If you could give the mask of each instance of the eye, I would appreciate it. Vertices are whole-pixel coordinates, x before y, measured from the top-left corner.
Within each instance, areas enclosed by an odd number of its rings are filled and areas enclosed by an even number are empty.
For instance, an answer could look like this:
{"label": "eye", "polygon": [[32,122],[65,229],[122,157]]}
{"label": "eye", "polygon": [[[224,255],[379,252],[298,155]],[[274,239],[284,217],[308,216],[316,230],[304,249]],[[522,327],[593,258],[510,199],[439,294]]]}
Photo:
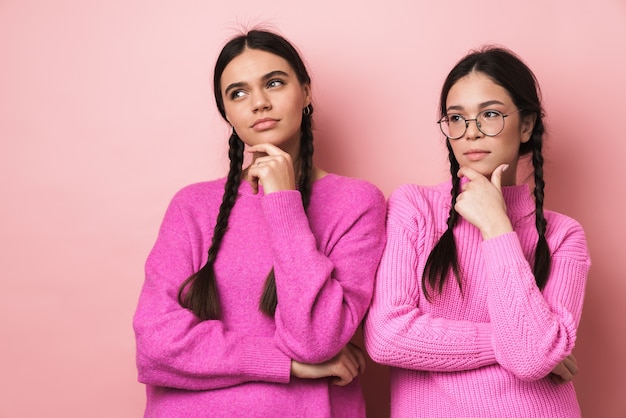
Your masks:
{"label": "eye", "polygon": [[463,123],[465,119],[464,118],[464,117],[459,114],[449,114],[451,115],[447,115],[447,122],[450,124]]}
{"label": "eye", "polygon": [[246,94],[244,90],[239,89],[237,90],[233,90],[229,95],[229,96],[231,100],[235,100],[242,97]]}
{"label": "eye", "polygon": [[270,88],[280,87],[281,86],[285,84],[283,81],[284,80],[276,79],[272,79],[267,83],[267,87]]}
{"label": "eye", "polygon": [[482,118],[485,119],[496,119],[502,116],[503,115],[499,112],[494,110],[487,110],[482,113]]}

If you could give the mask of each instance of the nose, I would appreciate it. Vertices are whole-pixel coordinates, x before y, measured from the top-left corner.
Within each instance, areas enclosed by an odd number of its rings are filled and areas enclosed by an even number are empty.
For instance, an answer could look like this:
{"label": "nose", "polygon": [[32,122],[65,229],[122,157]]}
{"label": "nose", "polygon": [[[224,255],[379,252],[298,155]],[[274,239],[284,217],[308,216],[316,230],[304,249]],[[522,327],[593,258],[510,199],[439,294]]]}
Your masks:
{"label": "nose", "polygon": [[271,103],[267,94],[264,90],[261,90],[253,93],[252,108],[253,112],[257,112],[261,110],[267,110],[271,108]]}
{"label": "nose", "polygon": [[474,139],[482,137],[482,133],[479,128],[479,126],[480,122],[476,119],[467,119],[465,120],[466,128],[465,135],[464,135],[466,139]]}

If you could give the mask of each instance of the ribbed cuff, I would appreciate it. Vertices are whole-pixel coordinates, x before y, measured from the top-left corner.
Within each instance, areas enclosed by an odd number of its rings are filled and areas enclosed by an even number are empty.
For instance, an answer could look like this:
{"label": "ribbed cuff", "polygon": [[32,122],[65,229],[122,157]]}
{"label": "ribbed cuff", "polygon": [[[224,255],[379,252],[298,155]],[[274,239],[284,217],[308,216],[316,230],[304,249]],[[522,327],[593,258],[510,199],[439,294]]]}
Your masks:
{"label": "ribbed cuff", "polygon": [[302,200],[300,192],[295,190],[288,190],[271,193],[264,196],[262,200],[262,207],[264,214],[273,234],[289,236],[299,235],[303,233],[310,233],[310,228],[307,217],[302,204]]}
{"label": "ribbed cuff", "polygon": [[516,232],[513,231],[508,233],[483,241],[482,245],[486,264],[492,267],[497,267],[522,263],[527,263],[518,237]]}
{"label": "ribbed cuff", "polygon": [[477,334],[475,342],[478,352],[477,351],[479,365],[486,365],[493,364],[495,360],[495,353],[493,348],[492,337],[492,328],[490,323],[476,323],[477,330]]}
{"label": "ribbed cuff", "polygon": [[241,359],[242,372],[252,376],[258,376],[260,381],[269,381],[279,383],[287,383],[290,381],[291,359],[276,347],[271,347],[267,345],[267,338],[249,338],[245,348],[243,348]]}

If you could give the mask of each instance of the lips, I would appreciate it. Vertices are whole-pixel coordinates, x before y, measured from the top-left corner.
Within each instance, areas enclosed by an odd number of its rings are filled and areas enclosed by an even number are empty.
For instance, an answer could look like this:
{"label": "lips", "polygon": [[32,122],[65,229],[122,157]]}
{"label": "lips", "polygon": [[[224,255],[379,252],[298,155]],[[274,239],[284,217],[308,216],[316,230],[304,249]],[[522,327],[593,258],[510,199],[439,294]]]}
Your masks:
{"label": "lips", "polygon": [[473,149],[466,151],[464,154],[467,159],[471,161],[478,161],[486,157],[490,152],[485,150]]}
{"label": "lips", "polygon": [[276,126],[278,122],[278,120],[273,118],[263,118],[257,120],[253,123],[252,128],[257,131],[261,131],[265,130],[270,129]]}

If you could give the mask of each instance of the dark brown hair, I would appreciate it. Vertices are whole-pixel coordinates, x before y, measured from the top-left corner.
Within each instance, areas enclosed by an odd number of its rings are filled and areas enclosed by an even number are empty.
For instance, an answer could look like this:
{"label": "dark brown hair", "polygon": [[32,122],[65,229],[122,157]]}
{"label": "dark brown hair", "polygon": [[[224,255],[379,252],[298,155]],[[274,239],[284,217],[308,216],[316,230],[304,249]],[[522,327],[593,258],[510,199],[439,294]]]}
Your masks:
{"label": "dark brown hair", "polygon": [[[506,49],[498,47],[486,47],[480,50],[471,52],[460,60],[450,72],[443,85],[440,98],[440,117],[445,116],[447,96],[453,85],[459,80],[472,72],[479,72],[485,74],[495,83],[506,89],[522,116],[535,115],[536,121],[529,141],[520,145],[519,155],[531,155],[534,176],[535,220],[538,236],[533,270],[537,285],[541,290],[545,286],[549,274],[551,258],[545,235],[547,224],[543,210],[545,182],[543,176],[543,162],[542,147],[545,128],[543,121],[544,114],[541,103],[540,87],[535,76],[528,66],[514,53]],[[451,206],[447,222],[447,228],[429,255],[424,270],[422,281],[422,289],[428,300],[432,300],[428,288],[441,292],[447,276],[451,270],[460,287],[462,287],[460,276],[456,244],[454,239],[453,230],[459,216],[454,207],[460,191],[460,181],[457,175],[459,164],[454,155],[448,138],[446,142],[449,154],[450,170],[452,177]]]}
{"label": "dark brown hair", "polygon": [[[244,144],[233,129],[229,142],[229,151],[230,167],[210,247],[206,264],[197,272],[185,280],[179,288],[178,299],[180,305],[190,310],[202,320],[219,319],[221,313],[217,289],[214,263],[222,241],[228,227],[228,220],[237,197],[242,171]],[[257,49],[272,53],[286,60],[294,70],[300,83],[310,85],[310,78],[303,61],[297,51],[285,38],[272,32],[261,30],[252,30],[230,40],[223,48],[216,62],[214,73],[214,93],[217,107],[222,117],[226,120],[225,108],[221,91],[221,77],[226,66],[246,49]],[[298,183],[298,189],[301,193],[303,204],[306,210],[310,199],[311,187],[313,144],[312,122],[313,106],[310,104],[306,113],[302,115],[300,157],[301,170]],[[260,302],[260,310],[273,317],[278,302],[273,268],[268,275]]]}

